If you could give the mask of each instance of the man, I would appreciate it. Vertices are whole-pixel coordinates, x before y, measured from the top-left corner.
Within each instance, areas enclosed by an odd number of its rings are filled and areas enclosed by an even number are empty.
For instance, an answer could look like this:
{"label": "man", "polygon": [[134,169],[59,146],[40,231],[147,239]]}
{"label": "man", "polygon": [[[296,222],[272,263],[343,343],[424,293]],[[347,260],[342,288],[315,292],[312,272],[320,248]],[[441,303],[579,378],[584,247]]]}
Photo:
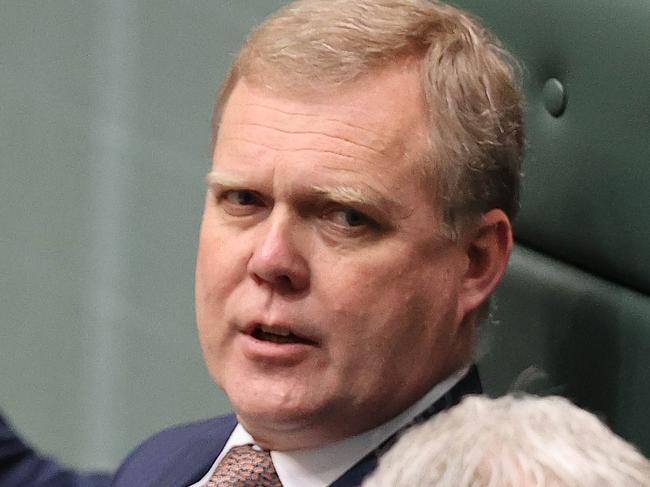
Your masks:
{"label": "man", "polygon": [[53,487],[108,487],[110,483],[110,475],[102,472],[86,473],[80,473],[64,467],[49,459],[41,456],[19,438],[4,418],[0,414],[0,486],[7,487],[23,487],[30,486]]}
{"label": "man", "polygon": [[[359,485],[396,433],[410,424],[456,403],[464,393],[481,391],[475,369],[470,366],[476,327],[486,313],[486,301],[504,272],[512,244],[511,220],[516,214],[522,144],[520,96],[507,55],[473,18],[451,7],[422,0],[308,0],[291,3],[253,31],[230,70],[215,107],[213,162],[199,241],[196,276],[196,306],[198,329],[209,373],[231,400],[235,415],[165,431],[146,442],[125,461],[114,479],[115,485],[259,485],[233,480],[239,475],[262,478],[260,485],[308,486]],[[257,472],[241,473],[245,466],[258,467]]]}
{"label": "man", "polygon": [[645,487],[650,485],[650,462],[631,445],[619,438],[592,414],[573,405],[566,399],[559,397],[507,396],[497,399],[474,396],[467,398],[459,405],[408,431],[380,461],[378,469],[363,483],[363,487],[480,487],[484,486],[515,487],[583,487],[604,486]]}

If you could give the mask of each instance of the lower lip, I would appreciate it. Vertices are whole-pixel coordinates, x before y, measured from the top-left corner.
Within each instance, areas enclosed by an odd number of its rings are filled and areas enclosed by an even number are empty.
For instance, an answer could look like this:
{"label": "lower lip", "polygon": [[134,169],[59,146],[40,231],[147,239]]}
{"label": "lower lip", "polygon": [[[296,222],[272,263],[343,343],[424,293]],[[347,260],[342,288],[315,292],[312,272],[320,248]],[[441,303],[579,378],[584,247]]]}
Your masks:
{"label": "lower lip", "polygon": [[269,341],[258,340],[250,335],[241,333],[239,336],[239,340],[244,356],[250,360],[255,361],[266,362],[281,365],[291,365],[302,361],[315,351],[316,345],[301,343],[277,343]]}

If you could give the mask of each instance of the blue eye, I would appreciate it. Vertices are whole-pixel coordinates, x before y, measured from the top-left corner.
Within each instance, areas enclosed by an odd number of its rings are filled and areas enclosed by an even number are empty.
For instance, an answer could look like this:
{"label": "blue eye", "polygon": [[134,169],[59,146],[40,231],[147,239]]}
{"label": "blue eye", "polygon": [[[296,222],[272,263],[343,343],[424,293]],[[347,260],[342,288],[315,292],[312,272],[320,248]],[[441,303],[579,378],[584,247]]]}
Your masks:
{"label": "blue eye", "polygon": [[244,206],[254,205],[259,203],[259,199],[255,193],[251,191],[245,190],[234,190],[227,192],[224,198],[228,203],[237,205]]}
{"label": "blue eye", "polygon": [[235,217],[245,217],[255,215],[266,208],[264,200],[257,192],[250,190],[243,190],[234,189],[227,190],[217,195],[217,201],[219,206],[225,213]]}
{"label": "blue eye", "polygon": [[343,211],[345,223],[350,226],[353,227],[364,225],[368,223],[368,218],[361,213],[355,210],[349,209],[351,210],[345,210]]}
{"label": "blue eye", "polygon": [[330,215],[331,220],[336,224],[342,227],[353,228],[372,226],[373,222],[371,219],[361,212],[353,209],[348,208],[346,209],[341,209],[331,212]]}

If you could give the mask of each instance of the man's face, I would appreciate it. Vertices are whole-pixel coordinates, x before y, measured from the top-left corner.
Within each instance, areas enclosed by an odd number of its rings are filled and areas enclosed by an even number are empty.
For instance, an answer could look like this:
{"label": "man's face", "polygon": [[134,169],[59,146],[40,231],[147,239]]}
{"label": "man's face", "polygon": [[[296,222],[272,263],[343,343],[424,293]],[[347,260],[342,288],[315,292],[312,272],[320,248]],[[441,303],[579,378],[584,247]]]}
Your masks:
{"label": "man's face", "polygon": [[241,422],[262,445],[275,449],[303,448],[323,444],[365,431],[401,412],[459,365],[459,343],[467,342],[458,328],[465,312],[458,302],[467,259],[459,247],[439,234],[440,209],[432,192],[424,187],[416,161],[427,146],[425,118],[416,68],[400,65],[336,91],[307,98],[285,98],[240,81],[230,98],[222,118],[200,235],[196,276],[196,303],[198,328],[207,366],[214,381],[225,390]]}

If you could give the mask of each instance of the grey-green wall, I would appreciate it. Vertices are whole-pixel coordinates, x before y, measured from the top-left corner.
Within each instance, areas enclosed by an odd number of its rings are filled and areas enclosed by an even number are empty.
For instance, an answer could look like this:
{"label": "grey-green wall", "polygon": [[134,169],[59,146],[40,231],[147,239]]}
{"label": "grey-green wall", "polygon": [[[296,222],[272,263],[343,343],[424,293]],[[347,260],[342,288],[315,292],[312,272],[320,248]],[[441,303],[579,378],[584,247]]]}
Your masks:
{"label": "grey-green wall", "polygon": [[193,265],[207,161],[212,98],[229,62],[249,27],[284,2],[277,0],[13,0],[0,3],[0,408],[34,445],[74,466],[112,468],[140,440],[164,426],[227,411],[227,400],[215,388],[204,369],[194,326],[193,303]]}

